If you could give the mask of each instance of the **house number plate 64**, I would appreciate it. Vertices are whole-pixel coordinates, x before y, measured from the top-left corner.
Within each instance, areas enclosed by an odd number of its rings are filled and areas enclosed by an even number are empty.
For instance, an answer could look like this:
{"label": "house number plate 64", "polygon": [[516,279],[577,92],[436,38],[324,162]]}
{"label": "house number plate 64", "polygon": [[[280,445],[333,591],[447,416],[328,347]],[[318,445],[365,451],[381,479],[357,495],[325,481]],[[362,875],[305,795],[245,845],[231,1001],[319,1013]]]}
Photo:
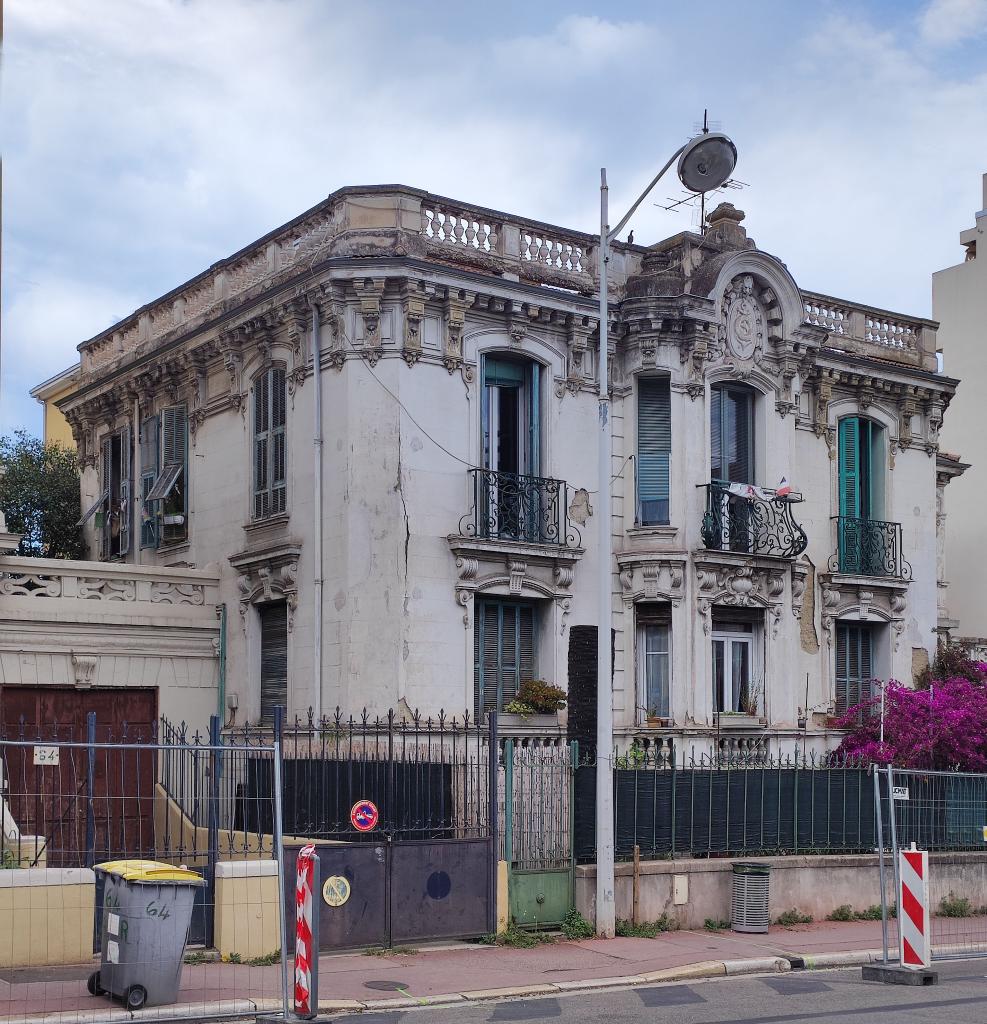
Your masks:
{"label": "house number plate 64", "polygon": [[33,749],[33,762],[35,766],[59,766],[59,748],[56,746],[40,746],[36,745]]}

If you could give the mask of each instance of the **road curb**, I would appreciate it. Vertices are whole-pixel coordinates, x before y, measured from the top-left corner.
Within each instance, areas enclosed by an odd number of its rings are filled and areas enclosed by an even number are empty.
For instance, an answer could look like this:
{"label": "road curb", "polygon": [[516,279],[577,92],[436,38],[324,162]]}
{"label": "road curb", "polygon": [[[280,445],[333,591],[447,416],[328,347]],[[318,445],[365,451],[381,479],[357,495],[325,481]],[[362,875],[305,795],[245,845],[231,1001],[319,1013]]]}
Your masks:
{"label": "road curb", "polygon": [[724,973],[728,976],[736,976],[760,973],[774,973],[788,971],[792,969],[790,961],[780,956],[773,957],[762,957],[739,960],[723,960]]}

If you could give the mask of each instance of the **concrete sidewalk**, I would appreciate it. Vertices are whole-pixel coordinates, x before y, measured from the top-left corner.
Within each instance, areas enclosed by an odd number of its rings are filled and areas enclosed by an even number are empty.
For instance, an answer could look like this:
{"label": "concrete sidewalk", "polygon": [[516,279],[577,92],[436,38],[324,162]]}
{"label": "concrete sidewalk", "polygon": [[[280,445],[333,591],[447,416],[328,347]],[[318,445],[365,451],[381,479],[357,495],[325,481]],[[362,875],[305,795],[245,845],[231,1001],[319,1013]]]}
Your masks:
{"label": "concrete sidewalk", "polygon": [[[393,1008],[691,978],[786,970],[801,959],[807,968],[869,962],[882,943],[880,922],[824,923],[787,928],[775,926],[766,935],[740,935],[729,932],[675,931],[650,939],[559,941],[529,949],[463,944],[425,949],[409,955],[371,956],[359,953],[320,957],[320,1008],[324,1011]],[[212,963],[185,966],[179,1003],[171,1007],[149,1008],[133,1015],[105,997],[91,997],[84,984],[93,966],[0,972],[0,1022],[48,1020],[53,1024],[80,1024],[84,1022],[273,1011],[280,1008],[280,968]]]}

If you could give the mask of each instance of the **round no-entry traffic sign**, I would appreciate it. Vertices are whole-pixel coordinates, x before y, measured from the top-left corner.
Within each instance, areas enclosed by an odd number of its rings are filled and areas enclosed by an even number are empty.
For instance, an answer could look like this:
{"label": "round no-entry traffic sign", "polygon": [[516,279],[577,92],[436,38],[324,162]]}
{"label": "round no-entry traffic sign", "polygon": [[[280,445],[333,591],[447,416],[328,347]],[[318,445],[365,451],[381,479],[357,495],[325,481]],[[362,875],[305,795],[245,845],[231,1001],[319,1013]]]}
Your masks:
{"label": "round no-entry traffic sign", "polygon": [[369,832],[377,826],[379,819],[379,810],[372,801],[364,799],[357,802],[351,810],[351,822],[354,828],[361,832]]}

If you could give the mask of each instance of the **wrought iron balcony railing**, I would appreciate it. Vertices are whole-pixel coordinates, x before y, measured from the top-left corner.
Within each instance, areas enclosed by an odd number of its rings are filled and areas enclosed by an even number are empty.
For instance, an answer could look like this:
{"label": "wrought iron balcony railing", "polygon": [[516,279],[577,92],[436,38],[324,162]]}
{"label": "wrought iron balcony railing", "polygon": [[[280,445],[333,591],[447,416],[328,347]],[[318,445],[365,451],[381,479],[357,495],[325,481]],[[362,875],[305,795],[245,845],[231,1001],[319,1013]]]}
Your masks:
{"label": "wrought iron balcony railing", "polygon": [[567,484],[561,480],[472,468],[473,507],[460,521],[460,534],[483,539],[508,540],[537,544],[577,547],[581,545],[581,533],[567,518]]}
{"label": "wrought iron balcony railing", "polygon": [[701,533],[706,549],[731,551],[749,554],[793,558],[804,552],[808,542],[806,533],[793,517],[791,506],[802,501],[802,495],[794,492],[779,497],[774,489],[754,487],[715,480],[703,486],[707,491],[707,500]]}
{"label": "wrought iron balcony railing", "polygon": [[902,553],[902,528],[900,523],[841,516],[833,518],[836,528],[836,553],[831,557],[829,567],[832,572],[891,578],[906,581],[912,579],[912,568]]}

